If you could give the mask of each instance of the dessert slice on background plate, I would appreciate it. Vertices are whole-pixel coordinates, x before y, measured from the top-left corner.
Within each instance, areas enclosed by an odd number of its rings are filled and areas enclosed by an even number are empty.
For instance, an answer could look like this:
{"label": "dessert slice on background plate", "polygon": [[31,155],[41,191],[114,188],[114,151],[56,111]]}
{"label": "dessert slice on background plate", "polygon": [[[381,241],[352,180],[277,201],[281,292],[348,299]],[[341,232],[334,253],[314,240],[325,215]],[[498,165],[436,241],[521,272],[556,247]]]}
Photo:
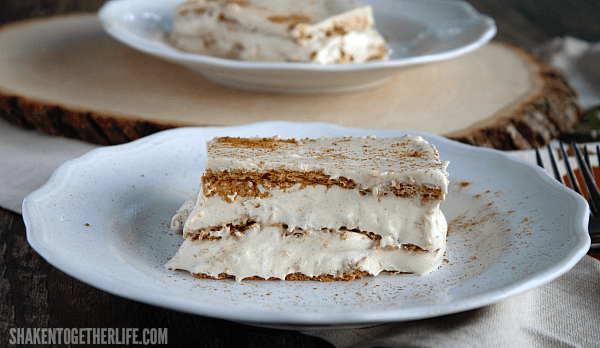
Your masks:
{"label": "dessert slice on background plate", "polygon": [[370,6],[356,1],[325,0],[309,1],[277,0],[245,0],[241,1],[221,0],[216,1],[198,0],[190,0],[177,5],[172,24],[173,29],[169,38],[173,46],[183,51],[225,58],[254,61],[268,61],[311,62],[324,64],[339,63],[358,63],[367,61],[387,59],[388,53],[385,41],[374,26],[373,10]]}
{"label": "dessert slice on background plate", "polygon": [[383,271],[424,274],[436,269],[442,261],[446,243],[447,222],[439,207],[448,190],[447,162],[442,163],[435,147],[419,136],[405,136],[392,138],[360,137],[345,137],[310,139],[252,138],[218,137],[207,143],[207,163],[198,197],[185,203],[173,217],[172,228],[183,231],[185,240],[178,252],[167,264],[166,268],[187,270],[199,278],[274,279],[299,280],[351,280],[368,275],[376,275]]}

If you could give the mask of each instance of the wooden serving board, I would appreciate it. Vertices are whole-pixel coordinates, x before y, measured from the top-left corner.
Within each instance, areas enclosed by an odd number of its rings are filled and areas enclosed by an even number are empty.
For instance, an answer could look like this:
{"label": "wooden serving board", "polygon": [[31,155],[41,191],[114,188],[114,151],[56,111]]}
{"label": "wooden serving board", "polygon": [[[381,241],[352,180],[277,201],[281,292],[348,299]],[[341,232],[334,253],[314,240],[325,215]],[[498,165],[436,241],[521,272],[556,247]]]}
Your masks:
{"label": "wooden serving board", "polygon": [[183,126],[228,126],[275,120],[306,122],[317,121],[362,128],[417,130],[442,135],[467,143],[501,149],[523,149],[544,144],[576,124],[582,115],[572,90],[561,75],[522,50],[500,43],[491,43],[469,54],[443,62],[415,67],[402,71],[387,85],[360,92],[342,94],[290,95],[244,91],[216,84],[187,69],[133,50],[114,40],[104,33],[94,14],[77,14],[15,23],[0,28],[0,116],[15,124],[56,135],[76,138],[99,144],[115,144],[127,142],[164,129]]}

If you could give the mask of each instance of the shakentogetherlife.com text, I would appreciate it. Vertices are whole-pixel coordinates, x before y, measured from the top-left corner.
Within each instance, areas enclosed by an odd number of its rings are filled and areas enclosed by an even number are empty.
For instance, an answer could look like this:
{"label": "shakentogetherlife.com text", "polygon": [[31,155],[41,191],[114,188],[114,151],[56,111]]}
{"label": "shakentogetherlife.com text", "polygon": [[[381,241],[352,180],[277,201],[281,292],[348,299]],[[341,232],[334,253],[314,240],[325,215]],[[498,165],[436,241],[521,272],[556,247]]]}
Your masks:
{"label": "shakentogetherlife.com text", "polygon": [[83,345],[87,344],[102,345],[159,345],[168,344],[168,332],[167,328],[146,328],[142,329],[136,328],[11,328],[9,331],[9,344],[13,345],[30,344],[79,344]]}

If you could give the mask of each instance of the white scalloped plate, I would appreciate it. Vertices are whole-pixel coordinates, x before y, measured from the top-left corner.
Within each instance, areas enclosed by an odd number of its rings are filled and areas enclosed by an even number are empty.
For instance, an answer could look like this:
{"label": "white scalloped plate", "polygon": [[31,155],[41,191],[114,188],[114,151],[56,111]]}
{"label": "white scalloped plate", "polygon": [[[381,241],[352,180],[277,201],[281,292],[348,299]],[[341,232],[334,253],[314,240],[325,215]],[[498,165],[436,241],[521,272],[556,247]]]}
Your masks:
{"label": "white scalloped plate", "polygon": [[185,272],[166,270],[163,265],[177,250],[183,238],[169,230],[170,218],[182,202],[194,195],[198,187],[205,160],[205,141],[215,136],[256,136],[308,137],[374,134],[381,137],[403,135],[402,131],[363,130],[318,123],[269,122],[229,128],[183,128],[165,131],[128,144],[97,149],[62,165],[43,187],[27,196],[23,203],[23,213],[29,243],[48,262],[70,275],[102,290],[127,298],[180,311],[256,325],[301,329],[366,326],[386,322],[427,318],[481,307],[544,284],[566,272],[584,256],[591,242],[587,233],[588,209],[584,199],[559,184],[542,170],[498,151],[468,146],[437,136],[412,132],[437,145],[442,160],[450,160],[451,188],[442,209],[451,225],[445,262],[432,274],[421,276],[387,274],[355,281],[326,283],[269,281],[197,280]]}
{"label": "white scalloped plate", "polygon": [[497,31],[493,19],[478,12],[465,1],[417,0],[376,0],[364,1],[373,7],[376,27],[386,39],[391,50],[390,60],[357,64],[322,65],[306,63],[238,61],[182,52],[167,44],[163,36],[170,31],[175,4],[183,0],[120,0],[106,2],[99,12],[99,17],[107,33],[124,44],[141,51],[172,62],[186,66],[215,82],[239,88],[275,92],[296,93],[347,92],[373,87],[386,83],[400,70],[415,65],[435,62],[456,57],[475,50],[491,40]]}

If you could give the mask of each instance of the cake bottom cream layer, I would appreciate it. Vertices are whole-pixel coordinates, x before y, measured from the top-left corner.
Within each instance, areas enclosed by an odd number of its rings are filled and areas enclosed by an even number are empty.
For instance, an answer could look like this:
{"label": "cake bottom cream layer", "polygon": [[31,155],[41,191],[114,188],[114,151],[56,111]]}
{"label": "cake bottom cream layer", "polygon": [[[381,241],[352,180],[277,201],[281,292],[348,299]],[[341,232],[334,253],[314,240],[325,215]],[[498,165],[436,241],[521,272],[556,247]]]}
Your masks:
{"label": "cake bottom cream layer", "polygon": [[232,31],[227,28],[220,30],[210,28],[198,36],[191,36],[174,32],[169,39],[174,46],[184,51],[225,58],[252,61],[272,61],[311,62],[323,64],[361,62],[388,58],[384,40],[375,29],[368,29],[348,33],[344,35],[337,35],[316,40],[312,40],[305,45],[300,45],[289,38],[264,35],[256,32]]}
{"label": "cake bottom cream layer", "polygon": [[445,238],[439,249],[431,252],[408,246],[404,248],[380,247],[378,239],[365,234],[347,231],[333,230],[310,230],[299,233],[289,233],[279,225],[268,225],[252,224],[242,232],[231,230],[227,227],[212,233],[210,238],[204,239],[186,238],[176,254],[165,266],[169,269],[185,270],[202,277],[222,278],[224,274],[234,276],[237,281],[252,277],[285,279],[287,275],[299,274],[311,277],[326,275],[343,279],[345,275],[358,273],[376,275],[384,271],[405,272],[421,275],[431,272],[440,265],[445,249]]}
{"label": "cake bottom cream layer", "polygon": [[[399,246],[403,244],[413,244],[427,250],[437,250],[445,243],[447,232],[447,223],[439,207],[440,200],[424,202],[420,196],[401,198],[393,196],[375,196],[371,194],[361,195],[358,190],[346,189],[334,186],[328,188],[322,185],[308,186],[299,190],[299,184],[287,190],[276,189],[270,190],[262,189],[271,195],[267,198],[247,198],[239,197],[232,203],[227,203],[218,195],[199,199],[186,221],[184,229],[184,237],[195,235],[208,228],[220,227],[223,222],[235,225],[244,223],[248,220],[260,223],[281,223],[287,225],[290,230],[297,228],[304,230],[337,229],[344,228],[376,233],[381,236],[380,246]],[[189,203],[181,207],[173,221],[173,225],[180,224],[189,209]]]}

